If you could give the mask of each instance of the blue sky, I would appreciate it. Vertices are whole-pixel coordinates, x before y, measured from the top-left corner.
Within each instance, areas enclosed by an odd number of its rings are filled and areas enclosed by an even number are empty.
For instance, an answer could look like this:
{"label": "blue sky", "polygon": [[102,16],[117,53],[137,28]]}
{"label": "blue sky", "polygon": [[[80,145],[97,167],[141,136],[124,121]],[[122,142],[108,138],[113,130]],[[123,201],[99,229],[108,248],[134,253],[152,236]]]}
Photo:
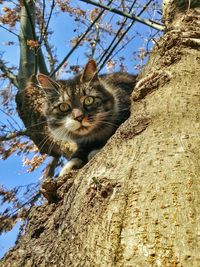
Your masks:
{"label": "blue sky", "polygon": [[[0,184],[5,186],[6,188],[10,189],[16,186],[29,184],[33,182],[38,182],[42,174],[41,172],[44,166],[42,166],[32,173],[27,173],[25,168],[22,165],[22,157],[15,154],[3,162],[2,158],[0,161]],[[68,16],[66,13],[60,13],[53,18],[50,27],[54,30],[54,34],[52,35],[51,39],[54,44],[56,48],[56,52],[59,60],[62,60],[71,47],[69,41],[74,34],[75,24],[73,18]],[[17,61],[19,61],[19,47],[17,42],[17,38],[11,36],[11,34],[0,28],[0,51],[5,51],[3,58],[10,64],[17,64]],[[122,53],[127,59],[128,70],[131,72],[135,72],[133,58],[133,51],[137,51],[139,47],[145,47],[146,44],[144,39],[142,37],[138,36],[134,41],[130,43]],[[7,233],[0,236],[0,257],[2,257],[7,250],[14,244],[19,228],[19,222],[10,233]],[[85,54],[88,50],[87,46],[83,46],[78,49],[73,55],[70,59],[70,64],[79,64],[84,65],[87,61]],[[136,30],[140,32],[140,34],[148,36],[151,30],[147,27],[141,24],[137,23],[136,24],[132,31]],[[6,46],[3,44],[12,39],[16,42],[15,46]],[[0,121],[4,121],[8,118],[2,113],[0,113]],[[89,4],[85,7],[89,10]],[[109,40],[104,40],[106,42],[110,43]],[[80,29],[80,31],[84,32],[84,29]],[[66,74],[64,78],[68,77]],[[82,6],[86,6],[83,3]],[[17,119],[17,113],[15,117]],[[135,33],[133,31],[132,35]]]}

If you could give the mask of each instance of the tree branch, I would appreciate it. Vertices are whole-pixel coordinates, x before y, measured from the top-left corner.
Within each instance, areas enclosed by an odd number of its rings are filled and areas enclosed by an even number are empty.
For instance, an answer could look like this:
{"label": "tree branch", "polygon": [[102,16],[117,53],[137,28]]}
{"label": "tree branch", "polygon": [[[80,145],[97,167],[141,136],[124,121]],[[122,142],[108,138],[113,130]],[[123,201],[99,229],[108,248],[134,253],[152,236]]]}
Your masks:
{"label": "tree branch", "polygon": [[38,69],[38,62],[40,65],[40,69],[42,69],[43,73],[48,74],[48,72],[44,58],[41,48],[42,47],[38,47],[32,48],[27,45],[27,40],[32,40],[36,42],[37,44],[37,37],[35,31],[35,5],[34,1],[30,0],[23,0],[21,5],[20,32],[20,62],[18,78],[19,88],[22,89],[26,86],[27,81],[34,73],[36,76]]}
{"label": "tree branch", "polygon": [[[79,45],[81,42],[92,28],[102,15],[105,11],[106,10],[102,10],[96,18],[87,29],[79,38],[76,44],[69,52],[64,58],[61,62],[53,72],[51,72],[50,76],[53,76],[61,67],[67,60],[76,49]],[[112,0],[110,0],[108,4],[108,6],[114,1]]]}
{"label": "tree branch", "polygon": [[1,58],[0,61],[0,68],[1,70],[10,81],[15,87],[19,88],[19,85],[16,77],[12,72],[5,64]]}
{"label": "tree branch", "polygon": [[[42,16],[40,21],[38,23],[40,28],[41,34],[39,40],[39,42],[40,46],[41,46],[43,42],[47,53],[48,55],[48,59],[50,66],[50,71],[53,71],[54,69],[55,62],[51,48],[48,41],[48,29],[50,21],[52,17],[53,12],[55,5],[55,0],[52,0],[52,2],[50,12],[48,18],[47,23],[45,23],[45,1],[43,0]],[[40,61],[39,63],[39,71],[45,74],[48,74],[48,72],[47,68],[44,64],[44,62],[46,66],[45,60],[43,63],[43,67],[41,67]],[[44,58],[42,54],[43,60]],[[40,60],[40,56],[39,59]]]}
{"label": "tree branch", "polygon": [[127,13],[114,8],[108,7],[108,5],[101,4],[91,0],[78,0],[85,3],[91,4],[95,6],[100,7],[104,9],[114,13],[122,16],[125,17],[129,18],[135,21],[137,21],[143,24],[151,27],[158,30],[165,31],[165,26],[149,20],[146,20],[134,15],[131,15]]}
{"label": "tree branch", "polygon": [[[114,45],[113,48],[112,45],[113,42],[114,44],[115,38],[107,50],[110,50],[110,52],[105,54],[104,56],[103,54],[103,57],[106,56],[103,62],[99,68],[99,72],[100,71],[108,60],[110,56],[111,56],[113,52],[122,40],[124,37],[132,27],[136,20],[132,20],[132,21],[129,25],[128,27],[122,34],[118,40]],[[150,4],[152,1],[153,0],[149,0],[145,6],[144,6],[140,12],[139,11],[138,18],[143,13]],[[118,34],[117,32],[118,35],[124,27],[124,26],[126,22],[127,19],[127,17],[122,25],[121,29],[120,27]],[[133,3],[130,9],[130,12],[132,8],[134,4]],[[111,50],[111,46],[112,48]]]}
{"label": "tree branch", "polygon": [[2,25],[0,25],[1,28],[16,36],[18,39],[19,37],[19,35],[18,35],[14,32],[7,28]]}
{"label": "tree branch", "polygon": [[9,133],[5,135],[0,136],[0,140],[1,142],[4,141],[8,141],[20,136],[28,136],[27,131],[28,130],[23,130],[21,131],[17,131]]}
{"label": "tree branch", "polygon": [[42,52],[41,46],[38,51],[38,66],[39,72],[40,72],[47,75],[49,74],[49,72],[47,68],[44,56]]}
{"label": "tree branch", "polygon": [[[33,39],[36,43],[38,41],[37,38],[35,30],[35,5],[32,5],[32,2],[34,1],[30,1],[28,0],[28,2],[27,4],[27,0],[23,0],[24,4],[28,18],[32,34]],[[35,55],[34,56],[35,60],[33,61],[35,61],[34,68],[34,75],[38,74],[37,73],[38,65],[38,60],[37,56],[38,48],[34,48]]]}
{"label": "tree branch", "polygon": [[[19,89],[22,90],[26,85],[27,80],[34,74],[35,64],[35,55],[34,51],[30,49],[31,48],[27,46],[27,40],[34,40],[33,31],[30,20],[30,17],[28,16],[27,9],[24,3],[26,3],[31,11],[32,16],[34,16],[35,10],[35,5],[33,1],[30,1],[26,2],[26,0],[24,0],[21,5],[20,22],[20,36],[19,40],[20,46],[20,60],[18,77]],[[31,20],[33,25],[34,18]]]}
{"label": "tree branch", "polygon": [[[110,56],[112,54],[108,53],[109,51],[112,47],[112,46],[115,42],[119,36],[125,26],[128,19],[127,17],[126,17],[118,30],[110,44],[104,52],[99,61],[98,60],[98,65],[99,65],[101,61],[102,61],[104,57],[106,57],[105,59],[99,68],[99,72],[102,69],[105,63]],[[129,11],[130,13],[135,4],[135,1],[134,1],[129,9]]]}
{"label": "tree branch", "polygon": [[44,37],[45,38],[49,25],[52,15],[54,7],[55,7],[55,0],[52,0],[51,8],[47,23],[45,27],[44,32],[42,34]]}
{"label": "tree branch", "polygon": [[49,43],[47,38],[46,37],[43,39],[45,48],[48,55],[48,59],[50,67],[50,72],[52,73],[54,71],[55,65],[55,57],[54,59],[52,48]]}

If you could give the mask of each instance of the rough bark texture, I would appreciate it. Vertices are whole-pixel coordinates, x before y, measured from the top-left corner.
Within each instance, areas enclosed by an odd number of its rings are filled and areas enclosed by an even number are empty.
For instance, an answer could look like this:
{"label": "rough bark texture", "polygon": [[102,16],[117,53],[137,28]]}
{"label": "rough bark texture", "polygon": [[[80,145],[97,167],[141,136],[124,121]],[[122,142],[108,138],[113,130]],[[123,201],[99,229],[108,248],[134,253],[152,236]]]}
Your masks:
{"label": "rough bark texture", "polygon": [[[14,248],[6,255],[1,263],[3,267],[40,266],[116,267],[171,266],[200,266],[199,241],[200,215],[198,211],[200,207],[200,186],[199,182],[200,164],[200,155],[199,151],[200,143],[200,111],[199,107],[200,99],[200,55],[198,42],[185,37],[181,31],[174,30],[168,32],[154,49],[150,59],[133,94],[132,109],[132,115],[118,130],[103,149],[81,170],[53,183],[59,201],[34,208],[31,212],[25,234]],[[186,17],[190,17],[189,23],[196,24],[196,33],[199,34],[199,20],[194,17],[200,15],[197,10],[191,10],[189,14],[182,12],[182,19],[187,25]]]}

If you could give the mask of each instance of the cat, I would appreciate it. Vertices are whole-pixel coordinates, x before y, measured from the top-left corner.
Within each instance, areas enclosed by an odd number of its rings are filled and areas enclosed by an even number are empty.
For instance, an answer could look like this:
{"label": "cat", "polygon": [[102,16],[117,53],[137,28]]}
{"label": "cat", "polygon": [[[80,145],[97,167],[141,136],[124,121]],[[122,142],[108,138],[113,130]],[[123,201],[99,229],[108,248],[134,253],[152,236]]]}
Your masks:
{"label": "cat", "polygon": [[64,80],[56,81],[43,74],[37,74],[37,80],[40,87],[45,91],[46,99],[46,106],[44,112],[48,125],[50,131],[56,140],[65,140],[69,139],[73,141],[77,144],[77,149],[65,166],[62,169],[59,175],[60,177],[74,169],[80,168],[84,165],[104,146],[109,138],[113,135],[116,130],[130,115],[130,106],[131,102],[130,97],[136,82],[136,76],[129,74],[120,72],[111,74],[98,75],[97,64],[92,58],[86,65],[82,73],[69,80]]}

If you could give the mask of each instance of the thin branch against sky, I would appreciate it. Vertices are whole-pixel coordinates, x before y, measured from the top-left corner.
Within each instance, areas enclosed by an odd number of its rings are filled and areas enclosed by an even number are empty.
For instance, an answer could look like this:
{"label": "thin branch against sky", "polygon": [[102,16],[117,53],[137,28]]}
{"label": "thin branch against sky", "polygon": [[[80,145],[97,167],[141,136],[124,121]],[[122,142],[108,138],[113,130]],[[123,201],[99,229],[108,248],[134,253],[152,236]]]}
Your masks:
{"label": "thin branch against sky", "polygon": [[90,0],[78,0],[80,1],[89,4],[99,7],[124,17],[126,17],[130,19],[134,20],[151,27],[158,30],[165,31],[165,26],[161,24],[156,22],[157,21],[146,20],[148,19],[142,19],[141,17],[137,16],[127,13],[115,8],[108,7],[108,6],[101,3]]}

